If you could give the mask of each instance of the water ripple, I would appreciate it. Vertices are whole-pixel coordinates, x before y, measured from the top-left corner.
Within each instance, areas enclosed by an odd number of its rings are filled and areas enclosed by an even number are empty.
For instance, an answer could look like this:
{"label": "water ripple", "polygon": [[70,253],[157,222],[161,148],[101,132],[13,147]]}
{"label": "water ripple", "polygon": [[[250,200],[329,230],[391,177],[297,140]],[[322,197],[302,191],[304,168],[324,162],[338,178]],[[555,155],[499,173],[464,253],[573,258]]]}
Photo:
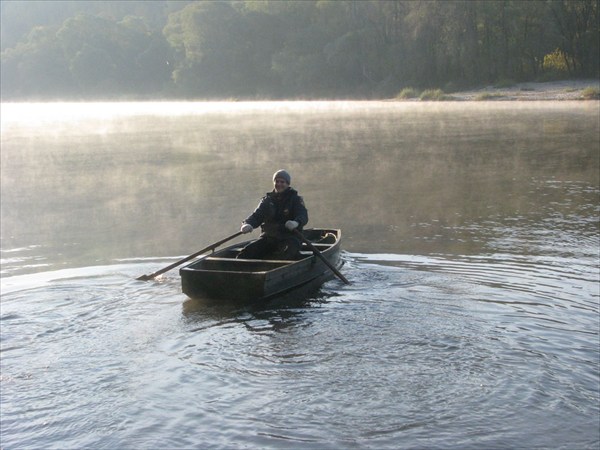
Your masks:
{"label": "water ripple", "polygon": [[[552,428],[558,419],[587,437],[597,401],[597,301],[593,264],[574,265],[561,258],[527,258],[506,254],[459,257],[345,253],[344,273],[353,283],[347,286],[335,279],[325,284],[318,295],[299,304],[254,306],[186,299],[180,292],[179,278],[171,272],[156,282],[138,282],[134,277],[149,270],[145,262],[59,271],[2,280],[10,289],[3,293],[2,314],[3,444],[35,447],[50,439],[71,447],[150,447],[159,442],[188,448],[210,444],[216,448],[236,447],[364,447],[391,448],[403,442],[426,446],[440,444],[450,438],[470,443],[475,435],[480,445],[518,447],[517,437],[537,430],[532,442],[551,445]],[[498,422],[511,427],[511,432],[489,425]]]}

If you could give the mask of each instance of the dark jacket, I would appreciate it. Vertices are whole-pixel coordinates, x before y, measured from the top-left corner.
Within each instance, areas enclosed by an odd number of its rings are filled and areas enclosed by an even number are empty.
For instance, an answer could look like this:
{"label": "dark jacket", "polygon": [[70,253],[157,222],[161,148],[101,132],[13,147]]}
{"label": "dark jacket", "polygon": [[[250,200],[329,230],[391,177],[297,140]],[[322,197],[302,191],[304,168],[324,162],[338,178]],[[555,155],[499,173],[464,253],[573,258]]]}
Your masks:
{"label": "dark jacket", "polygon": [[296,190],[290,187],[280,194],[274,191],[267,193],[261,200],[257,208],[244,222],[249,224],[254,228],[261,226],[262,231],[261,237],[269,236],[278,239],[283,239],[287,238],[292,234],[285,228],[285,224],[289,219],[299,223],[298,230],[302,230],[302,227],[308,223],[308,214],[303,200]]}

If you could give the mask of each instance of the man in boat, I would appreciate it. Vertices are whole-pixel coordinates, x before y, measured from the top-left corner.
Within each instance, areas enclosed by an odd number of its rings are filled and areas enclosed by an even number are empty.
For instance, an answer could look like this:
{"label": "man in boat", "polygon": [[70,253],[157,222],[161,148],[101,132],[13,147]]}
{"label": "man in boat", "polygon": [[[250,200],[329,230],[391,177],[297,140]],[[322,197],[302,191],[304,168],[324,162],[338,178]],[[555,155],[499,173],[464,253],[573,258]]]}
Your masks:
{"label": "man in boat", "polygon": [[290,175],[286,170],[280,169],[273,176],[274,189],[263,197],[254,212],[242,222],[241,233],[249,233],[261,225],[261,234],[259,239],[247,245],[239,254],[237,258],[252,259],[258,259],[267,257],[275,259],[293,260],[298,256],[301,246],[301,240],[292,232],[296,230],[301,231],[308,221],[308,214],[303,200],[296,190],[290,187],[291,179]]}

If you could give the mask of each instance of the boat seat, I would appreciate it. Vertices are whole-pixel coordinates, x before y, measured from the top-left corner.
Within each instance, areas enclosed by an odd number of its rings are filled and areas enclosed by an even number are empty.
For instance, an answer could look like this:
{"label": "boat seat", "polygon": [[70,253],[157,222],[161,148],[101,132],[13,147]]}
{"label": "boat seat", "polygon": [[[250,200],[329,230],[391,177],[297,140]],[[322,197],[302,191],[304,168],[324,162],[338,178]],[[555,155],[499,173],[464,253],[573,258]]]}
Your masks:
{"label": "boat seat", "polygon": [[[312,242],[313,247],[314,247],[320,251],[322,251],[330,248],[333,244],[313,243]],[[302,250],[309,249],[308,245],[304,244],[302,246]]]}
{"label": "boat seat", "polygon": [[289,264],[295,262],[294,260],[278,260],[256,259],[233,258],[229,258],[215,257],[209,256],[203,259],[206,261],[219,261],[238,262],[242,264],[247,263],[258,263],[256,262],[275,265],[281,266],[279,265],[284,265]]}
{"label": "boat seat", "polygon": [[335,234],[328,232],[318,241],[316,241],[316,243],[327,244],[333,244],[335,243],[337,239],[335,235]]}
{"label": "boat seat", "polygon": [[266,272],[281,267],[283,267],[295,261],[275,260],[239,259],[231,258],[215,257],[210,256],[198,261],[199,262],[195,264],[193,269],[197,271],[238,272],[246,272],[250,273],[255,272]]}
{"label": "boat seat", "polygon": [[[239,261],[253,261],[287,263],[294,262],[300,259],[313,255],[313,251],[303,242],[299,253],[300,257],[295,260],[263,259],[249,259],[243,258],[239,259],[235,257],[242,251],[244,247],[236,247],[229,249],[228,253],[229,258],[221,258],[209,256],[207,258],[216,260],[221,259],[235,259]],[[328,249],[335,244],[323,243],[311,243],[314,247],[321,252]]]}

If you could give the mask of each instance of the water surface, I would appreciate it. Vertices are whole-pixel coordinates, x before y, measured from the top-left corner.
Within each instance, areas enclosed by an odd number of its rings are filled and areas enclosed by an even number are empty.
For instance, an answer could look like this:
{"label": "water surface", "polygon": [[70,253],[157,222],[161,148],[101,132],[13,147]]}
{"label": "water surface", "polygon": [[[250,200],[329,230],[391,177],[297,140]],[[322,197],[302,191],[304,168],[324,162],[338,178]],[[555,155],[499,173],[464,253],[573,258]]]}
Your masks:
{"label": "water surface", "polygon": [[[206,446],[213,448],[597,448],[600,443],[599,425],[599,115],[598,102],[483,103],[285,102],[261,103],[2,104],[2,169],[1,438],[3,448],[184,448]],[[306,199],[312,227],[340,227],[344,235],[344,275],[353,282],[349,287],[334,279],[310,298],[258,307],[187,299],[181,292],[176,269],[154,283],[135,280],[234,232],[270,186],[270,175],[282,166],[292,173],[292,183]]]}

